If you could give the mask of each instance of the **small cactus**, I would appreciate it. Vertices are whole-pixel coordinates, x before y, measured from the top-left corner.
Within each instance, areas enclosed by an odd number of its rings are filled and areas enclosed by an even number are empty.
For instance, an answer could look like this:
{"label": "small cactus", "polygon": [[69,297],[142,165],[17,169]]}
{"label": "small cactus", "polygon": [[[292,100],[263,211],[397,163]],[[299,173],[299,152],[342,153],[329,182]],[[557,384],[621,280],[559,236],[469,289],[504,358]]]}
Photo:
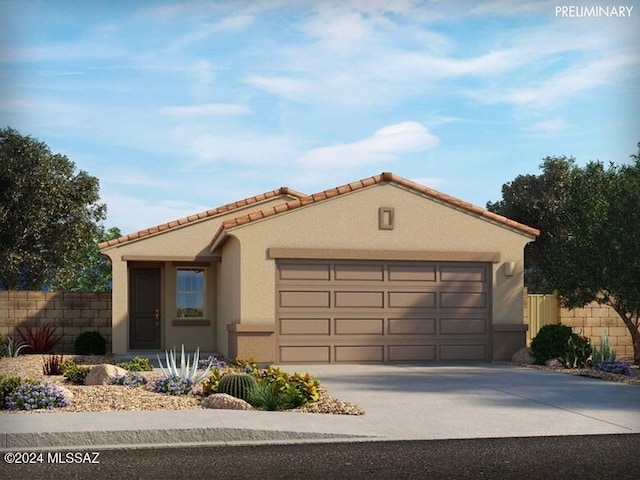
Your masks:
{"label": "small cactus", "polygon": [[231,373],[225,375],[220,379],[217,390],[218,393],[225,393],[234,397],[247,401],[248,396],[250,391],[257,386],[257,381],[252,375],[245,373]]}

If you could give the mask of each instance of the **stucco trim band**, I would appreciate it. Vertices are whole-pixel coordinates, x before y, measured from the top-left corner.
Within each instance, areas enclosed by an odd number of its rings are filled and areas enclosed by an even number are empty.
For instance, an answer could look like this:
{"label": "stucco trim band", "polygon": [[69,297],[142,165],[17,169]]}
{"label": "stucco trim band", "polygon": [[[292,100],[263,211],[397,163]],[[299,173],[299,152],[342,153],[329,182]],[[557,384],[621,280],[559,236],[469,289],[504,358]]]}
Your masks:
{"label": "stucco trim band", "polygon": [[167,261],[172,262],[201,262],[207,264],[211,262],[217,262],[221,261],[221,255],[215,255],[203,256],[172,256],[152,255],[148,256],[142,255],[123,255],[121,258],[122,261],[138,261],[147,262],[151,261],[156,262],[163,262]]}
{"label": "stucco trim band", "polygon": [[173,319],[172,322],[172,326],[177,327],[208,327],[211,325],[211,321],[206,319],[201,319],[183,320]]}
{"label": "stucco trim band", "polygon": [[275,324],[250,324],[234,323],[226,325],[229,332],[254,333],[275,333]]}
{"label": "stucco trim band", "polygon": [[363,250],[341,249],[321,249],[287,248],[269,247],[267,253],[270,259],[310,259],[363,260],[395,260],[418,261],[454,261],[499,263],[500,259],[500,252],[453,252],[390,250]]}

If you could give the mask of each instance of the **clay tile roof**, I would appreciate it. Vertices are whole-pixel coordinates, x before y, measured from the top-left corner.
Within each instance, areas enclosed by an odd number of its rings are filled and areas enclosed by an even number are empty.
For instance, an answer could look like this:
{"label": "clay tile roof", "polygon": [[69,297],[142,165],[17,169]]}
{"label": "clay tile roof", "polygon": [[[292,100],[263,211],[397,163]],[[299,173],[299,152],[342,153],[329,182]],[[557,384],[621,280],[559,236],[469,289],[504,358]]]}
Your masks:
{"label": "clay tile roof", "polygon": [[125,243],[178,227],[207,218],[213,217],[242,207],[256,203],[283,195],[287,195],[299,198],[307,196],[286,186],[279,189],[267,192],[215,208],[179,219],[119,237],[115,239],[100,243],[98,247],[102,249]]}
{"label": "clay tile roof", "polygon": [[211,246],[228,230],[251,222],[260,219],[269,217],[310,204],[320,202],[327,199],[383,182],[394,183],[416,191],[455,208],[461,209],[516,230],[536,238],[540,232],[536,229],[509,219],[459,199],[422,185],[389,172],[384,172],[379,175],[367,178],[308,196],[302,197],[284,204],[262,210],[259,215],[256,213],[224,221],[210,243]]}

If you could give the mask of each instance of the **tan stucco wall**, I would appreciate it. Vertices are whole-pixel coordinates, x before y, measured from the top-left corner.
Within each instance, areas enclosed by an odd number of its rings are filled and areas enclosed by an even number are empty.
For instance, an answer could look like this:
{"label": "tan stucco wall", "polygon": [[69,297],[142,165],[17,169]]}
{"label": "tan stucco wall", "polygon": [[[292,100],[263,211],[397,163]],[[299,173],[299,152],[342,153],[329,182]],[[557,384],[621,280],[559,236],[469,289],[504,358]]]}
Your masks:
{"label": "tan stucco wall", "polygon": [[[383,183],[308,206],[299,208],[271,218],[253,222],[231,230],[243,246],[240,262],[240,282],[242,294],[241,323],[273,324],[275,313],[275,260],[267,258],[267,249],[271,247],[339,249],[487,252],[500,252],[500,262],[493,264],[493,324],[522,324],[523,250],[531,238],[499,225],[491,223],[474,215],[445,206],[396,184]],[[395,211],[395,228],[391,230],[378,230],[378,207],[393,207]],[[513,276],[505,276],[504,262],[516,262]]]}
{"label": "tan stucco wall", "polygon": [[[240,323],[241,315],[241,302],[240,298],[241,290],[241,277],[240,273],[241,251],[241,246],[239,241],[231,235],[228,240],[222,248],[222,259],[218,267],[218,274],[217,279],[219,296],[220,300],[217,305],[217,331],[218,345],[217,351],[225,355],[229,355],[228,340],[228,325],[238,323]],[[251,295],[251,291],[247,291],[245,295]]]}
{"label": "tan stucco wall", "polygon": [[[132,241],[104,249],[102,253],[110,257],[112,262],[113,282],[112,312],[113,352],[117,354],[129,353],[128,334],[128,263],[123,257],[139,260],[146,257],[154,261],[161,259],[192,258],[198,256],[210,256],[209,244],[223,221],[243,215],[291,200],[294,197],[283,196],[235,209],[227,213]],[[208,319],[211,326],[173,326],[173,315],[169,312],[175,312],[175,272],[176,264],[172,261],[163,262],[162,285],[162,348],[171,348],[175,345],[179,348],[183,342],[188,349],[188,345],[200,346],[201,350],[217,350],[217,343],[226,346],[226,332],[216,341],[216,332],[220,331],[216,321],[218,308],[216,304],[217,264],[214,260],[208,267]]]}

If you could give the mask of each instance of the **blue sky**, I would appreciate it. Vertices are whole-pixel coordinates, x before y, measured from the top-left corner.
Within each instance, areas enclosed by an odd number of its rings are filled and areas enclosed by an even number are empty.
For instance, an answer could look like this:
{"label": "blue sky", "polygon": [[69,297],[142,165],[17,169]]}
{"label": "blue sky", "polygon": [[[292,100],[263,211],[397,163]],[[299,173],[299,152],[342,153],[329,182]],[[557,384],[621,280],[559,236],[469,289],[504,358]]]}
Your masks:
{"label": "blue sky", "polygon": [[[47,143],[54,152],[66,154],[81,169],[100,178],[102,199],[110,211],[105,225],[131,232],[286,185],[309,194],[388,170],[483,207],[501,197],[501,186],[519,174],[535,173],[546,155],[575,156],[581,165],[589,160],[626,162],[640,140],[640,2],[520,1],[438,1],[390,0],[302,1],[286,0],[244,1],[0,0],[0,126],[8,125]],[[633,6],[625,17],[570,17],[555,14],[559,5]]]}

